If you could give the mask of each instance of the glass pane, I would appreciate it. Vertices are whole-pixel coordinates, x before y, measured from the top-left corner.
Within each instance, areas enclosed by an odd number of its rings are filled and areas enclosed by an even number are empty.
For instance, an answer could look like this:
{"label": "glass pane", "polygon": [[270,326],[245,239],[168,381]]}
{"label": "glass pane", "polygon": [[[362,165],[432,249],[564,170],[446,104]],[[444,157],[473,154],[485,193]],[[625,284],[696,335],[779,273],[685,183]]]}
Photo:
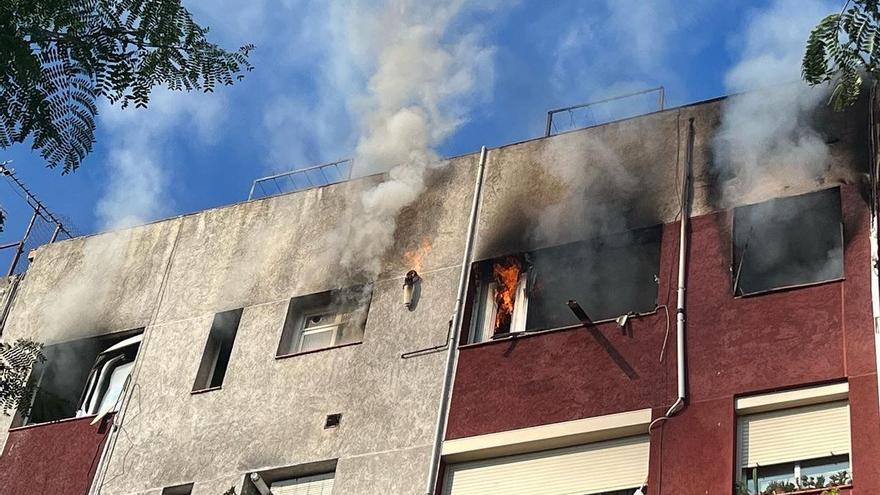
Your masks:
{"label": "glass pane", "polygon": [[115,411],[118,404],[116,403],[122,390],[123,386],[133,367],[134,362],[129,362],[116,367],[111,373],[109,384],[97,410],[98,412]]}
{"label": "glass pane", "polygon": [[[813,478],[824,477],[824,483],[820,483],[821,487],[831,482],[831,477],[845,471],[849,474],[850,470],[849,455],[842,455],[840,456],[833,456],[801,462],[801,477]],[[838,483],[845,483],[839,479]]]}
{"label": "glass pane", "polygon": [[327,330],[304,334],[301,341],[299,352],[305,352],[328,347],[332,345],[333,335],[336,331],[336,327],[332,327]]}
{"label": "glass pane", "polygon": [[795,485],[794,470],[794,463],[787,463],[778,465],[763,467],[758,467],[758,483],[759,493],[762,493],[772,485],[777,487],[783,484],[789,483]]}
{"label": "glass pane", "polygon": [[326,313],[311,315],[306,318],[305,327],[306,329],[310,328],[323,326],[335,323],[337,318],[337,314],[332,312]]}

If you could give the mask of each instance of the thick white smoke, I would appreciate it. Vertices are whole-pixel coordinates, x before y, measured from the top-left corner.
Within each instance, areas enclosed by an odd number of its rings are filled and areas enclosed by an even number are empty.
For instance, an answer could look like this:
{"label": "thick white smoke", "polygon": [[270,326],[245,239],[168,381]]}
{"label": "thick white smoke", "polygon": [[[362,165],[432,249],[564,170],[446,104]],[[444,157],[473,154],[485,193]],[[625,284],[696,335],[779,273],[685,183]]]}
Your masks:
{"label": "thick white smoke", "polygon": [[736,41],[741,45],[740,59],[727,74],[725,80],[728,91],[732,93],[751,91],[731,98],[725,103],[720,130],[715,140],[716,162],[726,180],[722,193],[725,199],[736,197],[745,199],[762,197],[765,190],[779,190],[787,185],[814,180],[827,169],[829,151],[821,135],[811,126],[810,119],[815,109],[826,101],[827,89],[811,88],[800,81],[800,65],[809,32],[819,20],[834,10],[834,6],[818,0],[777,0],[764,10],[753,15],[741,39]]}
{"label": "thick white smoke", "polygon": [[365,191],[331,234],[328,246],[338,246],[338,251],[330,253],[346,268],[374,276],[381,269],[381,257],[392,243],[398,214],[424,191],[426,170],[441,161],[435,150],[465,119],[469,106],[480,99],[491,85],[491,66],[492,50],[481,45],[480,39],[457,24],[463,11],[462,3],[421,2],[413,0],[390,0],[378,11],[354,9],[361,20],[345,24],[356,29],[348,35],[349,49],[356,53],[371,74],[366,92],[353,98],[350,106],[359,117],[359,134],[354,159],[355,175],[362,176],[388,171],[387,178],[373,188]]}

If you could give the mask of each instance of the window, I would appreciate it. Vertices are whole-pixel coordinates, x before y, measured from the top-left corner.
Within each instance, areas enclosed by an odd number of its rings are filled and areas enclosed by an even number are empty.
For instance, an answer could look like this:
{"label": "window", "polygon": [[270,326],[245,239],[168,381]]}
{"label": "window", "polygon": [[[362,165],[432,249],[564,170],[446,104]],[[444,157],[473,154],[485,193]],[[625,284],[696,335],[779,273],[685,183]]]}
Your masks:
{"label": "window", "polygon": [[577,300],[593,321],[605,320],[626,314],[650,312],[655,309],[660,258],[661,226],[647,228],[534,251],[516,256],[509,256],[477,263],[474,268],[475,289],[472,294],[473,300],[469,342],[480,342],[518,332],[552,329],[579,324],[566,304],[568,300]]}
{"label": "window", "polygon": [[276,357],[356,343],[362,341],[372,290],[371,285],[366,285],[324,292],[291,299]]}
{"label": "window", "polygon": [[295,478],[275,481],[271,483],[270,488],[273,495],[332,495],[335,475],[333,472]]}
{"label": "window", "polygon": [[193,483],[189,483],[187,484],[180,485],[164,488],[161,495],[191,495],[193,486]]}
{"label": "window", "polygon": [[91,371],[77,411],[77,416],[96,415],[100,417],[110,412],[118,411],[120,397],[133,368],[135,359],[143,336],[139,334],[113,345],[100,353]]}
{"label": "window", "polygon": [[648,474],[649,440],[646,435],[636,436],[568,447],[447,465],[444,483],[443,495],[558,495],[579,494],[602,495],[632,495],[645,483]]}
{"label": "window", "polygon": [[285,467],[250,473],[245,479],[242,493],[250,495],[332,495],[334,484],[336,464],[337,460],[327,460]]}
{"label": "window", "polygon": [[215,315],[193,388],[193,392],[217,388],[222,385],[229,362],[235,338],[242,314],[242,308],[219,313]]}
{"label": "window", "polygon": [[734,212],[733,238],[734,250],[732,273],[734,295],[746,295],[784,288],[838,279],[843,277],[843,237],[839,188],[834,188],[792,197],[774,199],[763,203],[736,208]]}
{"label": "window", "polygon": [[35,365],[30,377],[28,386],[35,391],[25,412],[17,416],[14,422],[15,426],[53,421],[89,415],[101,415],[115,411],[121,394],[138,352],[142,329],[121,332],[47,346],[42,351],[47,360]]}
{"label": "window", "polygon": [[[770,489],[821,488],[826,486],[848,484],[852,475],[850,464],[850,432],[849,408],[847,400],[835,400],[830,402],[809,403],[795,407],[786,407],[786,404],[764,406],[761,413],[743,414],[739,409],[738,430],[738,465],[740,482],[750,494],[760,494]],[[805,402],[828,400],[820,398],[814,398]]]}

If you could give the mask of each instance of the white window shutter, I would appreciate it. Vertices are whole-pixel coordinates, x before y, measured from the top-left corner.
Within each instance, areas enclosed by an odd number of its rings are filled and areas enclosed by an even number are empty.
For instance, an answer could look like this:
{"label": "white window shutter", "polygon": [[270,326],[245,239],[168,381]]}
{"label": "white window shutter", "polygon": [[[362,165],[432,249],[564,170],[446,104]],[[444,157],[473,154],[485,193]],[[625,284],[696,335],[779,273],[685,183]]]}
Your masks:
{"label": "white window shutter", "polygon": [[739,419],[738,432],[739,468],[770,465],[850,453],[850,426],[848,401],[839,401],[743,416]]}
{"label": "white window shutter", "polygon": [[564,495],[610,491],[639,487],[646,481],[649,453],[649,440],[647,436],[638,436],[609,441],[491,459],[447,465],[444,487],[444,495]]}
{"label": "white window shutter", "polygon": [[322,474],[273,482],[270,487],[273,495],[332,495],[334,480],[334,473],[324,473]]}

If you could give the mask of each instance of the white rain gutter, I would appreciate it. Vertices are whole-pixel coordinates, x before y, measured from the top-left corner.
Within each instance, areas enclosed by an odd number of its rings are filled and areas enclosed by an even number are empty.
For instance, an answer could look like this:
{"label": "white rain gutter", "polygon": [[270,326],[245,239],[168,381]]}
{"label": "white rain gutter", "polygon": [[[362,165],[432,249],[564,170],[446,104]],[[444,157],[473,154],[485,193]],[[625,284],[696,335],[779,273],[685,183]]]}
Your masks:
{"label": "white rain gutter", "polygon": [[445,435],[449,402],[457,357],[458,341],[468,283],[477,220],[481,197],[483,181],[487,155],[487,150],[484,145],[481,149],[477,174],[474,191],[458,289],[454,310],[447,340],[448,344],[442,393],[436,422],[427,482],[424,494],[430,495],[434,493],[438,476],[443,440]]}
{"label": "white rain gutter", "polygon": [[686,398],[686,377],[685,332],[686,316],[685,318],[687,253],[688,243],[687,228],[689,223],[690,203],[690,191],[693,155],[693,147],[695,134],[694,119],[690,118],[688,126],[686,167],[683,173],[681,197],[680,228],[680,244],[678,266],[678,277],[676,319],[676,346],[677,368],[677,400],[666,413],[666,417],[674,415],[684,407]]}

